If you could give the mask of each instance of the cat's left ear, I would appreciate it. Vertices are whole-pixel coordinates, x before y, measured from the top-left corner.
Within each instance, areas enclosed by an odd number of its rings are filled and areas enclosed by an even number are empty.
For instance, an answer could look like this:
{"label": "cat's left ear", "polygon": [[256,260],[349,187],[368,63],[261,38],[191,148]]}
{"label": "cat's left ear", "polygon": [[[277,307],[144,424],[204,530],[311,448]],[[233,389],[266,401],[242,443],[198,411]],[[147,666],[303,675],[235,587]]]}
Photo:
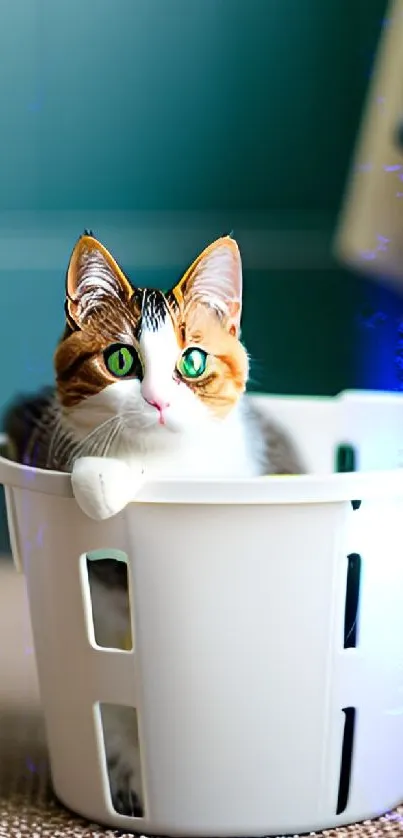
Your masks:
{"label": "cat's left ear", "polygon": [[191,301],[201,302],[217,310],[221,315],[226,326],[233,335],[239,335],[242,306],[242,264],[238,244],[229,235],[215,241],[202,252],[171,292],[178,303],[187,305]]}
{"label": "cat's left ear", "polygon": [[117,299],[127,303],[133,295],[133,290],[128,280],[114,259],[105,247],[94,237],[90,234],[85,233],[77,242],[72,253],[67,271],[66,284],[66,317],[71,326],[81,328],[86,318],[100,305],[115,304]]}

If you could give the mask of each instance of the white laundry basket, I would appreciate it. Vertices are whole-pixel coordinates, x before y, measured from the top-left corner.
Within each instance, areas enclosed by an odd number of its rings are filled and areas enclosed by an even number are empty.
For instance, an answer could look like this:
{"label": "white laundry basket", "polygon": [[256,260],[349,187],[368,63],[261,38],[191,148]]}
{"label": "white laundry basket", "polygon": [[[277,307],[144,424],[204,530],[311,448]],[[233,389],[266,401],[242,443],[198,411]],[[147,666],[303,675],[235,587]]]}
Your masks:
{"label": "white laundry basket", "polygon": [[[0,459],[0,480],[5,484],[14,557],[21,562],[27,582],[39,676],[55,792],[67,806],[89,818],[123,830],[181,836],[243,836],[303,832],[337,826],[379,814],[403,800],[403,478],[403,396],[350,392],[334,399],[259,399],[294,432],[312,475],[233,481],[165,481],[148,485],[137,500],[113,520],[94,524],[80,512],[72,496],[69,476],[25,468]],[[87,551],[114,548],[128,555],[135,651],[108,650],[95,645],[85,573]],[[145,816],[136,820],[115,814],[111,804],[102,743],[98,701],[137,707],[145,805]],[[338,444],[355,446],[357,473],[331,474]]]}

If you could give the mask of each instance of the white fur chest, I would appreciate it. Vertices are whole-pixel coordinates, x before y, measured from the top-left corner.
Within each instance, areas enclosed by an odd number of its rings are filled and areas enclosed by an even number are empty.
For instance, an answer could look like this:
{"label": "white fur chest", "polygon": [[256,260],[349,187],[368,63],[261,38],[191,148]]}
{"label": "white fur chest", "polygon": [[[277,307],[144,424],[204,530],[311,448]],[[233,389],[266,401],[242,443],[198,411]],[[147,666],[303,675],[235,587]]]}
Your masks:
{"label": "white fur chest", "polygon": [[137,475],[140,463],[146,480],[161,477],[195,478],[200,477],[249,477],[260,473],[259,441],[251,437],[252,428],[248,427],[243,411],[235,410],[226,420],[211,420],[203,424],[197,432],[177,434],[168,431],[164,432],[164,444],[161,444],[161,428],[156,429],[155,433],[149,434],[143,442],[141,451],[129,454],[128,464],[133,466]]}
{"label": "white fur chest", "polygon": [[178,432],[157,424],[143,432],[137,427],[125,427],[116,447],[105,456],[89,456],[85,453],[74,462],[72,474],[73,493],[81,509],[93,519],[105,519],[119,512],[134,498],[145,481],[162,478],[235,478],[256,476],[262,473],[264,442],[261,430],[246,410],[241,402],[226,419],[218,420],[207,416],[189,431]]}

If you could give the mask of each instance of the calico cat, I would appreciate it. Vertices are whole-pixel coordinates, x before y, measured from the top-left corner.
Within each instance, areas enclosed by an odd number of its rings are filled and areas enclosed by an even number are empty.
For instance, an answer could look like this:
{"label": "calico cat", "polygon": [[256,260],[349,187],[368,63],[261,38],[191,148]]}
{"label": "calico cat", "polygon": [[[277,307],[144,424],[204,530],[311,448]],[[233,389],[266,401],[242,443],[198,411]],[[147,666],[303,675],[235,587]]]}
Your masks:
{"label": "calico cat", "polygon": [[[20,401],[10,408],[5,422],[12,458],[29,465],[73,472],[83,458],[112,458],[126,462],[135,474],[140,460],[145,477],[164,476],[248,477],[272,473],[297,473],[304,470],[292,443],[278,427],[259,416],[243,396],[248,378],[248,355],[240,340],[242,296],[242,266],[238,246],[231,237],[220,238],[204,250],[170,292],[134,287],[105,247],[90,233],[85,233],[77,242],[68,265],[65,302],[66,326],[54,357],[56,388]],[[105,743],[113,804],[119,813],[141,815],[142,802],[139,755],[135,717],[129,708],[103,708]],[[88,563],[96,640],[101,646],[122,647],[122,636],[131,630],[124,565],[111,559]]]}

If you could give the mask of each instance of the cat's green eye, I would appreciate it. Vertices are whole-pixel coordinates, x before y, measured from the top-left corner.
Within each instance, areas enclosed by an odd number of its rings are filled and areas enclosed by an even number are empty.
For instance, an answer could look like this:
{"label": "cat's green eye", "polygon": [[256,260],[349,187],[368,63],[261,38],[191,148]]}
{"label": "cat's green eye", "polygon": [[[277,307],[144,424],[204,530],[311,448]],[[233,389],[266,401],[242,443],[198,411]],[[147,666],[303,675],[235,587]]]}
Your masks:
{"label": "cat's green eye", "polygon": [[196,347],[192,347],[185,350],[180,359],[178,365],[179,372],[185,377],[189,379],[198,379],[206,372],[208,355],[204,350]]}
{"label": "cat's green eye", "polygon": [[141,371],[141,365],[136,351],[133,347],[122,344],[114,344],[104,351],[104,358],[105,364],[109,372],[116,378],[123,378],[129,376],[139,375]]}

